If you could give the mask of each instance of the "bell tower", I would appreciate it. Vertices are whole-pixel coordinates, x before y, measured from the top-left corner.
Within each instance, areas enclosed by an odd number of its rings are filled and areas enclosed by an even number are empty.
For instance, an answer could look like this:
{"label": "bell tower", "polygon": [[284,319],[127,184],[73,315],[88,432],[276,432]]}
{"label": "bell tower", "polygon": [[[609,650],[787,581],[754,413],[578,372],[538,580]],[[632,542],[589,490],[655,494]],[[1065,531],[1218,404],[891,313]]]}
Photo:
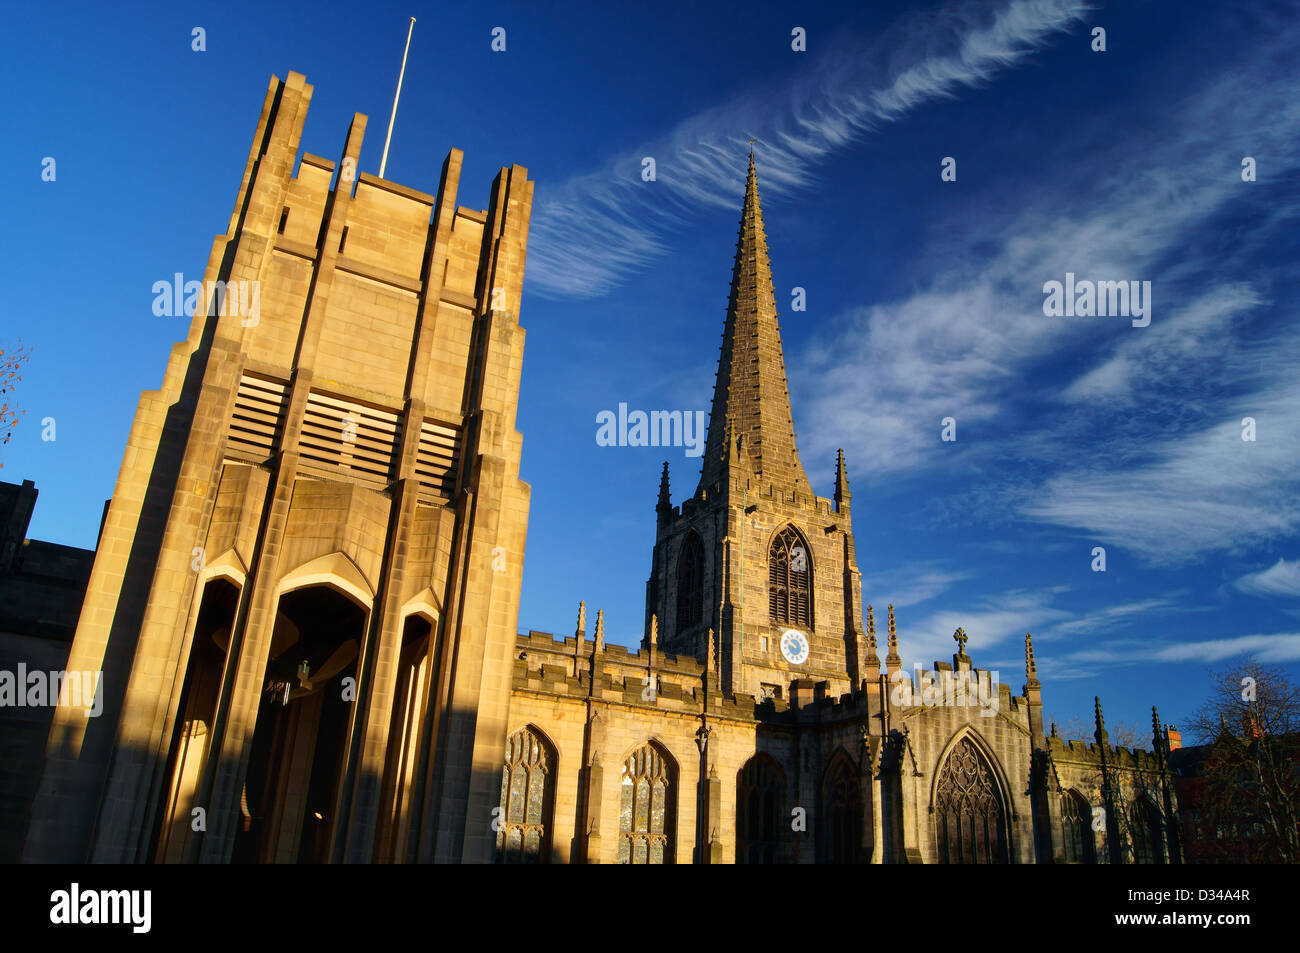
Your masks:
{"label": "bell tower", "polygon": [[161,389],[142,394],[101,537],[67,668],[101,673],[102,716],[62,707],[56,711],[24,856],[35,861],[461,862],[491,859],[491,808],[498,803],[529,496],[519,476],[521,438],[514,426],[524,339],[518,320],[533,185],[520,165],[500,169],[481,209],[457,205],[462,153],[450,151],[433,195],[360,171],[366,116],[355,114],[337,162],[299,150],[313,87],[294,72],[269,84],[228,228],[213,243],[186,340],[173,346]]}
{"label": "bell tower", "polygon": [[679,508],[672,505],[667,464],[661,479],[651,577],[647,585],[647,632],[652,614],[658,618],[660,650],[705,658],[712,629],[716,664],[724,689],[760,696],[787,697],[792,679],[824,680],[830,693],[845,693],[860,682],[865,649],[861,621],[861,585],[854,552],[848,482],[841,452],[833,500],[815,496],[798,455],[754,157],[751,153],[705,452],[697,489]]}

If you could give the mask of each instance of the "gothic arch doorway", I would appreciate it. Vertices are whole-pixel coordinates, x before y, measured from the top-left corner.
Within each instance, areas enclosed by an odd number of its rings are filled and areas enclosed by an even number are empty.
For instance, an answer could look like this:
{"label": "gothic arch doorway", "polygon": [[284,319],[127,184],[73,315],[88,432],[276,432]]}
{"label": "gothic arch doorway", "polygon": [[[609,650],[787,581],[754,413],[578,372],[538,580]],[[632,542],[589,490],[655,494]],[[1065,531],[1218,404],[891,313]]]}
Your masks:
{"label": "gothic arch doorway", "polygon": [[215,576],[204,587],[192,637],[177,716],[169,746],[166,767],[166,798],[157,812],[154,855],[157,862],[183,863],[189,860],[191,851],[196,845],[192,823],[210,747],[221,687],[240,590],[231,580]]}
{"label": "gothic arch doorway", "polygon": [[356,709],[357,662],[363,643],[368,610],[334,588],[318,584],[286,593],[280,597],[245,781],[237,808],[239,818],[232,860],[238,863],[327,863],[332,839],[339,826],[336,808],[346,757],[348,730]]}

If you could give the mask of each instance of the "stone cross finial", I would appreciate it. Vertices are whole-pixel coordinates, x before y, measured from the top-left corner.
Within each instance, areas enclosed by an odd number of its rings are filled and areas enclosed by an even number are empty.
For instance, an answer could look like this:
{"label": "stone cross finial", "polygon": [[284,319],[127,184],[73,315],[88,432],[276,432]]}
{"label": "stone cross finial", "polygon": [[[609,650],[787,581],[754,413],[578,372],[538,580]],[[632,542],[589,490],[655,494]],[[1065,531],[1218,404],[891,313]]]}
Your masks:
{"label": "stone cross finial", "polygon": [[959,647],[959,655],[965,656],[965,645],[968,640],[968,637],[963,628],[958,627],[955,631],[953,636]]}

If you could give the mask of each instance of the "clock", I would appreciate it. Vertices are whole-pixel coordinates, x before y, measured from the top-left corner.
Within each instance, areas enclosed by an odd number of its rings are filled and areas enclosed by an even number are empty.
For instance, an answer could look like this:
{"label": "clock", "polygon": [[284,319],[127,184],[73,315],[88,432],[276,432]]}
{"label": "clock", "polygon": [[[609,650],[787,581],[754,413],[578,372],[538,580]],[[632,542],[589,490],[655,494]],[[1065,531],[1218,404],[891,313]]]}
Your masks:
{"label": "clock", "polygon": [[781,638],[780,647],[783,657],[790,663],[796,665],[802,664],[807,660],[809,653],[809,644],[805,635],[799,631],[791,629],[784,632]]}

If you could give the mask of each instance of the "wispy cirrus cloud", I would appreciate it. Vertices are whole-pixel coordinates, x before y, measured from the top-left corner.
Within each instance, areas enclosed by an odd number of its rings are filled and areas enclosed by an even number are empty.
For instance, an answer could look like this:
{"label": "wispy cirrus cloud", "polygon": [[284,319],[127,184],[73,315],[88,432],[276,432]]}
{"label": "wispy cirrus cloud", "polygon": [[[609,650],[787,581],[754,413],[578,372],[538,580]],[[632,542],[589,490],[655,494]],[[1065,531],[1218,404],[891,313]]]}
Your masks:
{"label": "wispy cirrus cloud", "polygon": [[1169,597],[1158,597],[1104,607],[1074,619],[1054,624],[1042,635],[1045,642],[1064,637],[1073,637],[1081,635],[1092,637],[1115,628],[1128,625],[1140,619],[1146,620],[1158,613],[1187,609],[1186,604],[1181,598]]}
{"label": "wispy cirrus cloud", "polygon": [[1152,665],[1190,663],[1214,663],[1243,656],[1252,656],[1264,663],[1283,663],[1300,661],[1300,633],[1280,633],[1243,635],[1229,638],[1186,641],[1158,641],[1130,639],[1105,641],[1092,647],[1050,658],[1045,674],[1061,679],[1092,677],[1103,669],[1136,664]]}
{"label": "wispy cirrus cloud", "polygon": [[[1065,182],[1054,159],[1016,172],[1013,201],[989,200],[986,215],[963,214],[935,229],[934,249],[918,249],[918,292],[905,299],[856,308],[791,361],[792,390],[805,395],[800,414],[812,423],[801,449],[806,460],[832,460],[847,431],[850,459],[870,459],[872,480],[926,471],[937,464],[992,476],[986,498],[1008,517],[1061,526],[1132,549],[1153,563],[1179,563],[1216,549],[1234,550],[1300,530],[1300,475],[1293,463],[1300,442],[1300,386],[1295,384],[1300,341],[1287,323],[1267,320],[1270,294],[1256,282],[1258,254],[1300,214],[1295,203],[1255,206],[1232,153],[1217,143],[1236,138],[1270,159],[1281,180],[1296,173],[1300,115],[1289,70],[1277,68],[1300,43],[1300,30],[1290,22],[1276,24],[1239,68],[1221,70],[1153,118],[1151,127],[1116,136],[1117,119],[1104,113],[1076,124],[1080,138],[1098,147],[1072,159],[1072,179]],[[1082,277],[1153,277],[1157,318],[1144,330],[1110,319],[1049,319],[1042,314],[1042,284],[1071,271]],[[1256,216],[1241,241],[1225,246],[1202,238],[1248,207]],[[1241,417],[1269,422],[1256,443],[1241,442]],[[939,442],[940,419],[958,419],[958,443]],[[971,423],[997,439],[961,442]],[[1024,385],[1036,373],[1042,380],[1030,403]],[[1039,413],[1043,402],[1059,403],[1062,413]],[[1029,464],[1008,471],[1005,460]]]}
{"label": "wispy cirrus cloud", "polygon": [[[882,124],[893,122],[926,103],[953,96],[1023,62],[1053,36],[1076,27],[1092,5],[1078,0],[1011,0],[1005,3],[955,2],[930,15],[907,15],[870,41],[839,42],[814,59],[810,69],[787,83],[749,92],[686,119],[661,138],[607,162],[601,169],[536,192],[529,239],[529,286],[549,297],[590,297],[606,292],[664,252],[664,236],[686,224],[701,206],[735,208],[743,192],[742,164],[751,137],[762,166],[765,195],[779,194],[810,184],[815,165]],[[642,157],[655,158],[657,179],[651,186],[641,180]]]}
{"label": "wispy cirrus cloud", "polygon": [[1052,604],[1066,587],[1049,587],[1036,590],[1016,590],[975,599],[968,605],[933,612],[915,621],[898,619],[900,654],[908,666],[919,662],[927,668],[933,660],[951,656],[955,647],[953,633],[959,627],[964,629],[969,639],[967,650],[981,666],[987,666],[991,658],[1000,658],[1008,642],[1022,644],[1026,632],[1072,619],[1073,613]]}
{"label": "wispy cirrus cloud", "polygon": [[955,584],[969,578],[969,572],[950,570],[932,561],[898,568],[862,577],[862,590],[865,600],[881,607],[892,605],[898,609],[926,602],[946,592]]}
{"label": "wispy cirrus cloud", "polygon": [[1272,566],[1262,570],[1244,575],[1236,581],[1235,585],[1238,590],[1252,595],[1288,599],[1300,598],[1300,559],[1290,561],[1280,557]]}
{"label": "wispy cirrus cloud", "polygon": [[[1300,383],[1291,383],[1232,400],[1219,423],[1176,439],[1157,442],[1144,462],[1121,471],[1099,467],[1075,469],[1047,480],[1037,499],[1024,505],[1021,513],[1031,518],[1078,529],[1104,542],[1126,547],[1156,565],[1179,565],[1216,550],[1236,551],[1300,531],[1300,476],[1296,469],[1297,449],[1300,445]],[[1243,440],[1245,417],[1255,419],[1256,440]]]}

